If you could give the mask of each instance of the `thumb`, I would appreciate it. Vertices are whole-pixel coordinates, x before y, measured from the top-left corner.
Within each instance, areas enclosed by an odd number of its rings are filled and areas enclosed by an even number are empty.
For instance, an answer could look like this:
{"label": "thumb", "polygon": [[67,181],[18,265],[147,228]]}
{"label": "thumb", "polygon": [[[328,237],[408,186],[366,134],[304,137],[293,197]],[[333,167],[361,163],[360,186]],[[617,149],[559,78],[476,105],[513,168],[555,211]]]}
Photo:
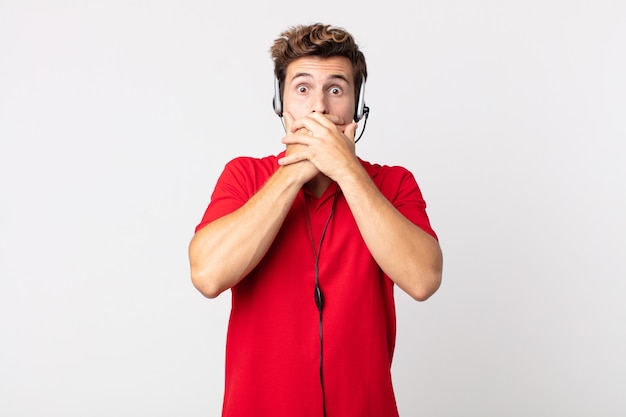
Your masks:
{"label": "thumb", "polygon": [[289,133],[291,132],[291,126],[295,120],[291,114],[287,112],[283,112],[283,120],[284,118],[286,132]]}
{"label": "thumb", "polygon": [[344,132],[353,142],[355,139],[356,133],[357,127],[358,129],[358,124],[353,122],[348,125],[345,130]]}

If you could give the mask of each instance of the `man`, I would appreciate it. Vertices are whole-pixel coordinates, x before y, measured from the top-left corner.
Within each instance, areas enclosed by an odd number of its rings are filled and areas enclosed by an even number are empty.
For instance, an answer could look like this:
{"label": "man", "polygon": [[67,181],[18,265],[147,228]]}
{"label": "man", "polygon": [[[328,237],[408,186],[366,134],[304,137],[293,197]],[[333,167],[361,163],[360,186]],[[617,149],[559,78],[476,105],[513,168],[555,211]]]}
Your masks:
{"label": "man", "polygon": [[280,155],[261,158],[238,157],[227,164],[218,181],[208,207],[189,246],[192,282],[198,290],[210,299],[231,288],[232,306],[226,349],[226,373],[223,416],[286,417],[328,416],[333,417],[381,417],[398,416],[390,371],[395,341],[395,311],[393,291],[395,284],[417,300],[425,300],[437,290],[441,282],[442,257],[437,238],[430,225],[420,191],[411,173],[402,167],[381,166],[360,160],[355,153],[356,120],[363,114],[363,85],[367,75],[365,59],[349,32],[329,25],[316,24],[289,28],[274,43],[271,50],[278,87],[274,101],[275,109],[284,119],[286,134],[282,141],[286,148]]}

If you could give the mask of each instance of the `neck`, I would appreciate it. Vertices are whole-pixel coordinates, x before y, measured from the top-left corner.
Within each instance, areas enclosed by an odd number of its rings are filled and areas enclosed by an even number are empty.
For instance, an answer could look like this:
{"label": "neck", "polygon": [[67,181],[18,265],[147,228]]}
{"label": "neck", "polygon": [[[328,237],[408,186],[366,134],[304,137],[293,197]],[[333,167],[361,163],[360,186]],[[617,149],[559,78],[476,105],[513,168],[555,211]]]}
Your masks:
{"label": "neck", "polygon": [[320,173],[304,185],[307,190],[316,197],[320,198],[325,191],[332,182],[330,178],[321,173]]}

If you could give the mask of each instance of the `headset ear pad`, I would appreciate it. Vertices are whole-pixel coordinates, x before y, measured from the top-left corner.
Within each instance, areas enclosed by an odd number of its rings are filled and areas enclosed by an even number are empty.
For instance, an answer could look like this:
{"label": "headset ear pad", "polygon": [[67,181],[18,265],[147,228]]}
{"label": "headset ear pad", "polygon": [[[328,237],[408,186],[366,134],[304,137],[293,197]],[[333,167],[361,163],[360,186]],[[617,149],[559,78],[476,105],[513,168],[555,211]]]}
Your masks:
{"label": "headset ear pad", "polygon": [[273,107],[276,114],[280,117],[282,117],[283,110],[282,107],[282,101],[280,91],[280,86],[278,78],[275,77],[274,82],[274,90]]}
{"label": "headset ear pad", "polygon": [[355,111],[354,120],[355,122],[359,122],[363,117],[369,110],[365,104],[365,78],[363,78],[361,84],[357,104]]}

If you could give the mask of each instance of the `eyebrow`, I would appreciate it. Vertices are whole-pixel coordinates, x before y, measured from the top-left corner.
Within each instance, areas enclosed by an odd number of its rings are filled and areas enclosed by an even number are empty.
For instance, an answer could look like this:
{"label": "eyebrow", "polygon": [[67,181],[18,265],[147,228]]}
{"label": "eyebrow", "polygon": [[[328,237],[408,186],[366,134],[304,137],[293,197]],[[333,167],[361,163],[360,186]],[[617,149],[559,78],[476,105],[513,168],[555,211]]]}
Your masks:
{"label": "eyebrow", "polygon": [[[309,73],[304,72],[300,72],[295,74],[290,81],[303,77],[304,78],[312,78],[313,76]],[[348,80],[344,75],[340,74],[330,74],[329,79],[333,80],[337,79],[342,80],[349,84]]]}

